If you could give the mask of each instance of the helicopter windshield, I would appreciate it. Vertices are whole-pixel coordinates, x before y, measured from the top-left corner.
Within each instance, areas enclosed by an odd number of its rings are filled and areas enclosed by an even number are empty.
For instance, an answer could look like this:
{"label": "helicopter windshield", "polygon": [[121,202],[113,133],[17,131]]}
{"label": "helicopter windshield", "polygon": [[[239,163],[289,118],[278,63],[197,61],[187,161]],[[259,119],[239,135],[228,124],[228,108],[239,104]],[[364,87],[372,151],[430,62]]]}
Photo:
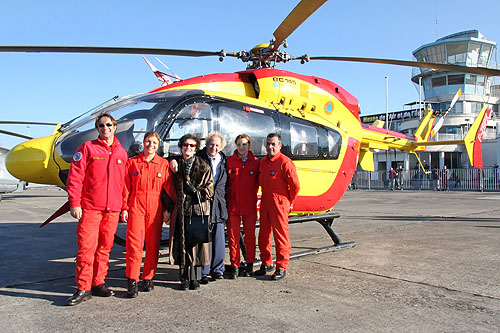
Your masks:
{"label": "helicopter windshield", "polygon": [[129,156],[134,156],[140,152],[143,137],[146,132],[155,129],[159,123],[168,119],[170,108],[181,98],[187,94],[192,94],[194,91],[172,91],[170,92],[163,92],[146,95],[141,95],[123,100],[103,108],[98,108],[98,110],[63,129],[64,134],[59,137],[55,146],[56,151],[66,162],[70,163],[73,155],[80,144],[86,141],[94,139],[98,137],[98,133],[95,127],[95,118],[102,113],[108,113],[114,117],[117,121],[117,130],[115,135],[129,154]]}
{"label": "helicopter windshield", "polygon": [[67,132],[88,122],[93,119],[98,115],[101,114],[103,109],[113,104],[118,104],[123,105],[123,101],[129,101],[134,98],[145,94],[137,94],[135,95],[130,95],[120,98],[118,95],[106,101],[99,105],[84,113],[61,125],[59,130],[63,132]]}

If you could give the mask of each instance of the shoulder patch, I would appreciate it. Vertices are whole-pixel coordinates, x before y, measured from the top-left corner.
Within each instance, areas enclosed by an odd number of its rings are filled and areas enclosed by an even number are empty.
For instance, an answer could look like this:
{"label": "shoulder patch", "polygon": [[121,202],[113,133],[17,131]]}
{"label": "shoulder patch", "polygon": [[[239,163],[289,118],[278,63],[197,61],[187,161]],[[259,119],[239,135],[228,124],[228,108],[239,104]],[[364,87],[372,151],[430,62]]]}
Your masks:
{"label": "shoulder patch", "polygon": [[73,161],[78,162],[82,157],[82,156],[81,152],[76,152],[78,153],[75,153],[73,157]]}

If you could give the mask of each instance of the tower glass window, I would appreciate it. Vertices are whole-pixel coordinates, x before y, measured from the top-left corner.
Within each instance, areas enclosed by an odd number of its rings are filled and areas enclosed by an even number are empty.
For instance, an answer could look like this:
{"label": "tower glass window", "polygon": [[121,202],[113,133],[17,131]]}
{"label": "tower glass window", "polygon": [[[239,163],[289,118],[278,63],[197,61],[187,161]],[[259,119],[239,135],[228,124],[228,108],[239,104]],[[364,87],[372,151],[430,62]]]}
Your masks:
{"label": "tower glass window", "polygon": [[450,43],[446,44],[447,58],[447,62],[451,64],[465,64],[467,57],[467,42],[461,42],[459,43]]}
{"label": "tower glass window", "polygon": [[481,46],[480,43],[474,42],[470,42],[469,45],[469,51],[467,61],[467,66],[476,66],[478,62],[480,49]]}
{"label": "tower glass window", "polygon": [[478,66],[481,66],[486,67],[488,63],[489,57],[490,57],[491,45],[483,44],[481,48],[479,60],[478,62]]}

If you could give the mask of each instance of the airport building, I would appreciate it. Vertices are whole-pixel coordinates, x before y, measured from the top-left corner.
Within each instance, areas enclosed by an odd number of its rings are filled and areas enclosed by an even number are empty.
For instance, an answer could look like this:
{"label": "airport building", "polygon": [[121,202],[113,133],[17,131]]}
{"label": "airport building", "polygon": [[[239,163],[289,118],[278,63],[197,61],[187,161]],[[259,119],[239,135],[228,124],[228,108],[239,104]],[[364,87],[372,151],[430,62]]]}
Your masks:
{"label": "airport building", "polygon": [[[455,94],[461,88],[461,96],[445,118],[444,124],[436,136],[430,141],[462,140],[469,128],[484,105],[492,108],[494,116],[488,121],[486,134],[483,143],[483,159],[485,167],[499,166],[500,158],[500,131],[498,114],[500,101],[500,85],[495,84],[494,78],[482,75],[453,72],[422,68],[413,68],[411,80],[421,92],[421,100],[406,104],[401,111],[389,113],[389,129],[413,135],[424,113],[425,107],[430,104],[435,111],[444,113],[448,109]],[[415,60],[422,62],[432,62],[477,67],[497,68],[496,54],[497,50],[496,42],[488,40],[478,30],[469,30],[446,36],[431,43],[420,46],[413,53]],[[470,165],[464,145],[453,145],[451,146],[436,146],[428,147],[425,152],[419,154],[420,160],[427,168],[436,169],[442,169],[446,165],[448,169],[469,168]],[[394,151],[375,153],[375,169],[380,171],[401,165],[406,170],[418,169],[418,161],[416,156]],[[362,122],[371,123],[376,119],[385,120],[386,113],[362,117]]]}

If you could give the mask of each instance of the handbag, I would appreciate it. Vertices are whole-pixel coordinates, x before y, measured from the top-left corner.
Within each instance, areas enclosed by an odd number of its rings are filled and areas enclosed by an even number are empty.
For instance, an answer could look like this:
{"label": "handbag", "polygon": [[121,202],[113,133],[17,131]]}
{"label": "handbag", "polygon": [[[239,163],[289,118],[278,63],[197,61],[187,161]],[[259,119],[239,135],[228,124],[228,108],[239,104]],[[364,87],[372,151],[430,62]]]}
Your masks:
{"label": "handbag", "polygon": [[204,243],[208,243],[210,240],[210,225],[209,216],[204,214],[203,209],[201,204],[201,200],[199,192],[197,192],[198,201],[201,209],[201,216],[191,214],[190,220],[185,222],[185,242],[189,244]]}

